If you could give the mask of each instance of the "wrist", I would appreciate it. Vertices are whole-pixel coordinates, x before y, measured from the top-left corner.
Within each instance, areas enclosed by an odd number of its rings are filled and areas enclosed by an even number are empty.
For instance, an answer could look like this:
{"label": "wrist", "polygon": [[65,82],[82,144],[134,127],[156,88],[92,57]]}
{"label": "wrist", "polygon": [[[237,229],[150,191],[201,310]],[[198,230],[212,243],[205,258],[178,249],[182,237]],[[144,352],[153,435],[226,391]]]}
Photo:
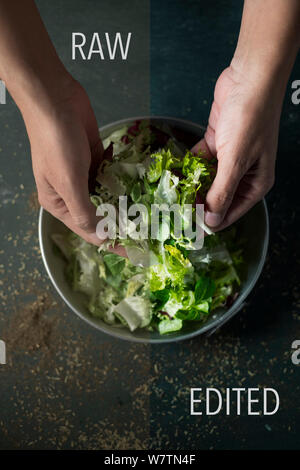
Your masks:
{"label": "wrist", "polygon": [[263,0],[245,0],[240,32],[237,45],[231,65],[241,79],[252,82],[258,87],[266,88],[272,86],[274,95],[283,98],[287,82],[297,54],[300,46],[299,25],[300,5],[299,0]]}
{"label": "wrist", "polygon": [[275,102],[280,102],[283,100],[289,76],[290,75],[293,61],[289,62],[282,60],[278,57],[271,59],[271,57],[266,58],[255,51],[253,53],[249,50],[241,51],[237,48],[230,65],[235,81],[253,91],[257,96],[262,95],[267,99],[268,97]]}

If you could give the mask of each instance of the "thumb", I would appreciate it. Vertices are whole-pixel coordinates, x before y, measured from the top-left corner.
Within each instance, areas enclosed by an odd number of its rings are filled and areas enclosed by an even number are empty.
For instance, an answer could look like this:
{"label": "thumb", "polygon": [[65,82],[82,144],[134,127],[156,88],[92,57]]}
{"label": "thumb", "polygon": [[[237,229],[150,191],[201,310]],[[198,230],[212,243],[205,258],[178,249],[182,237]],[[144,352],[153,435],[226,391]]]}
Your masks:
{"label": "thumb", "polygon": [[222,222],[232,202],[236,190],[242,176],[242,172],[239,163],[232,162],[232,158],[227,158],[223,156],[218,162],[217,173],[212,185],[207,194],[206,201],[205,222],[209,227],[218,227]]}
{"label": "thumb", "polygon": [[68,191],[68,193],[64,198],[65,203],[69,211],[73,221],[76,226],[82,230],[88,233],[95,233],[96,231],[97,218],[96,215],[96,209],[90,200],[89,194],[88,183],[87,178],[78,178],[78,180],[74,181],[71,187]]}

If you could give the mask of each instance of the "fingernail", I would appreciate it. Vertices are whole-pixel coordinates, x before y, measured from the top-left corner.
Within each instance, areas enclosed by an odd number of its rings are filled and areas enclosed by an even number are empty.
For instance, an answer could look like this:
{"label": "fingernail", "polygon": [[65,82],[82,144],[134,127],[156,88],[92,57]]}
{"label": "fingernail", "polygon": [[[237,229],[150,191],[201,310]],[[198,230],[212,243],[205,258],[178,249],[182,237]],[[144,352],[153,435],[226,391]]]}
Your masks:
{"label": "fingernail", "polygon": [[215,213],[208,211],[206,212],[205,213],[205,222],[208,226],[213,227],[217,227],[222,222],[222,218],[221,214]]}

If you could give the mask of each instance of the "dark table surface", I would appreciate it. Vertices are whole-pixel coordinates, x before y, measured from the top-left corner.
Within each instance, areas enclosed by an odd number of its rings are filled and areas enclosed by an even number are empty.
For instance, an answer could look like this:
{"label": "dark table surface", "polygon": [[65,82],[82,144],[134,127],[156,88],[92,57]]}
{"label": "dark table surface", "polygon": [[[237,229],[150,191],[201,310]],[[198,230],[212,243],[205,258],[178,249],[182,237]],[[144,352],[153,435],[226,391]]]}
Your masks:
{"label": "dark table surface", "polygon": [[[299,178],[300,108],[291,103],[291,81],[300,78],[300,62],[299,57],[289,82],[282,115],[275,186],[267,198],[271,224],[270,245],[265,268],[243,311],[211,338],[200,337],[180,343],[163,345],[136,344],[113,339],[91,328],[73,314],[54,291],[41,260],[37,238],[38,205],[31,167],[29,146],[22,118],[9,96],[6,105],[0,105],[0,190],[1,226],[0,338],[7,342],[7,365],[0,365],[0,449],[254,449],[299,449],[300,367],[291,363],[291,343],[300,338],[298,225],[296,217],[299,206]],[[37,3],[52,39],[65,65],[88,91],[100,125],[131,116],[152,114],[179,117],[205,124],[208,117],[215,81],[232,57],[239,28],[242,2],[238,0],[201,1],[197,0],[133,1],[59,0],[51,2],[41,0]],[[215,387],[223,390],[227,387],[274,387],[280,395],[282,405],[275,416],[225,416],[223,412],[216,416],[189,416],[190,387]],[[102,61],[95,57],[91,61],[71,60],[71,32],[82,31],[90,38],[92,32],[133,32],[128,60]]]}

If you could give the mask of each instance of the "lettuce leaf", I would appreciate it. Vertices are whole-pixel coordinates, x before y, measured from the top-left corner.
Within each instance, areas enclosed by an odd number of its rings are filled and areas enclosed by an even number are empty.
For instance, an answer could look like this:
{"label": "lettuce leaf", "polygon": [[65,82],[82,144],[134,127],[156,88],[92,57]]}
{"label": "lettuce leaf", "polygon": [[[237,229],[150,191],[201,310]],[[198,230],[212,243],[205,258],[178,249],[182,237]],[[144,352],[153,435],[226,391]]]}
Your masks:
{"label": "lettuce leaf", "polygon": [[166,319],[159,322],[158,327],[159,332],[161,335],[171,333],[182,329],[182,320],[178,319],[179,318],[175,318],[173,319]]}
{"label": "lettuce leaf", "polygon": [[149,300],[139,296],[130,296],[123,299],[119,304],[114,307],[114,311],[118,313],[126,323],[131,331],[133,331],[138,328],[146,327],[150,323],[151,319],[151,305]]}

